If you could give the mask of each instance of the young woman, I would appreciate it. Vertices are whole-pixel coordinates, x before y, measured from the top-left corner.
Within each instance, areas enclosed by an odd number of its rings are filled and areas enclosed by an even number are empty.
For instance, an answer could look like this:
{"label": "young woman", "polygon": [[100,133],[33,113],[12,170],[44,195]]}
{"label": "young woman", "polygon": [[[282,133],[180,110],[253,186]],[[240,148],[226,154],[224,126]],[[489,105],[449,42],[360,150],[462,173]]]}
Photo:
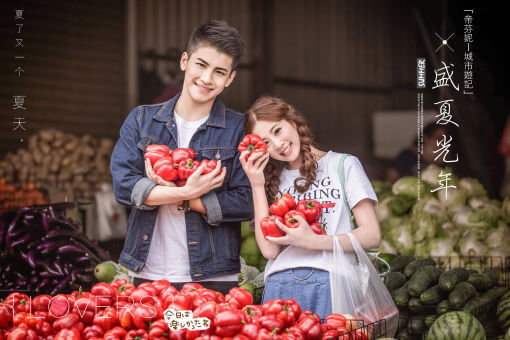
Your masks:
{"label": "young woman", "polygon": [[[331,313],[331,298],[328,268],[328,252],[333,250],[334,237],[338,238],[344,252],[352,252],[352,246],[346,233],[351,231],[351,225],[345,205],[338,175],[338,170],[341,154],[332,151],[326,152],[316,148],[309,129],[300,113],[280,98],[266,96],[258,99],[246,113],[245,132],[259,135],[267,143],[267,154],[253,153],[246,162],[247,150],[240,155],[241,163],[251,184],[254,204],[256,240],[263,255],[269,260],[265,269],[265,286],[263,302],[277,298],[294,298],[302,306],[303,310],[310,309],[324,318]],[[358,226],[352,233],[365,249],[378,247],[381,238],[379,225],[375,214],[374,205],[377,201],[375,193],[357,157],[349,156],[344,160],[345,186],[346,196]],[[287,193],[292,195],[296,202],[303,199],[311,199],[321,203],[328,203],[335,206],[323,209],[321,221],[326,223],[326,235],[319,235],[313,232],[308,223],[298,216],[299,228],[291,229],[278,222],[279,227],[287,233],[284,237],[264,237],[260,227],[260,222],[263,217],[270,215],[269,208],[275,197]]]}

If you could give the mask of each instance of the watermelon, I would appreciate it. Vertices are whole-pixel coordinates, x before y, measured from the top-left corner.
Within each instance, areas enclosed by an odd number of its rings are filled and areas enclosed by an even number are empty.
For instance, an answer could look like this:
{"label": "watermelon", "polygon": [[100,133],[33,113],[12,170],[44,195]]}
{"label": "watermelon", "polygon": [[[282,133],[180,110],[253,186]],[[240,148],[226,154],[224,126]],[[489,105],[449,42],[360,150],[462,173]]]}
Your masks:
{"label": "watermelon", "polygon": [[497,306],[497,310],[496,312],[498,324],[502,330],[506,332],[510,327],[510,292],[507,292],[500,300]]}
{"label": "watermelon", "polygon": [[486,340],[486,335],[483,326],[473,315],[460,311],[449,312],[442,315],[433,323],[427,334],[426,340]]}

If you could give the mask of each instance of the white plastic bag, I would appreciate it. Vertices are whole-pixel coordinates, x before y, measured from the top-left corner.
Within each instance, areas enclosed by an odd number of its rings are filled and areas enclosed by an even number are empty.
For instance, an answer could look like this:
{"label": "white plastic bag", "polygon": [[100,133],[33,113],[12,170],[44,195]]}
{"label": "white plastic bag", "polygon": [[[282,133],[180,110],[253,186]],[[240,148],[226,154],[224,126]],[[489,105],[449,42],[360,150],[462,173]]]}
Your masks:
{"label": "white plastic bag", "polygon": [[331,260],[330,281],[333,313],[349,314],[358,320],[364,320],[365,325],[378,322],[373,328],[369,328],[369,331],[374,331],[377,337],[393,337],[398,327],[399,312],[382,280],[363,249],[353,234],[347,233],[354,250],[353,254],[345,254],[342,249],[337,237],[334,237],[334,246]]}

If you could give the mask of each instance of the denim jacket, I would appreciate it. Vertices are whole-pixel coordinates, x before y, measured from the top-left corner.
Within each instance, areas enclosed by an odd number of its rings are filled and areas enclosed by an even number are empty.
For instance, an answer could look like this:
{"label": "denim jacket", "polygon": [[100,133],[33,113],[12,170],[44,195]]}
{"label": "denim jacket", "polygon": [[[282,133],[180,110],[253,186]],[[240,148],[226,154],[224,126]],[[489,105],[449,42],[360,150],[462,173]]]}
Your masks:
{"label": "denim jacket", "polygon": [[[207,214],[192,211],[185,214],[189,261],[192,280],[202,280],[216,276],[240,272],[240,222],[253,219],[253,208],[250,184],[240,163],[237,147],[244,136],[244,116],[225,107],[220,100],[216,98],[209,117],[205,123],[199,127],[191,139],[189,147],[195,149],[197,160],[208,159],[221,160],[222,167],[226,167],[227,172],[222,186],[200,197]],[[138,273],[143,269],[150,247],[159,206],[151,207],[143,204],[156,182],[146,177],[144,163],[144,153],[147,146],[153,144],[167,145],[171,150],[177,148],[177,130],[174,114],[174,108],[180,93],[170,100],[160,104],[140,106],[131,111],[120,130],[120,137],[116,144],[111,159],[111,169],[115,197],[118,202],[132,207],[129,215],[125,242],[120,257],[120,263],[133,272]]]}

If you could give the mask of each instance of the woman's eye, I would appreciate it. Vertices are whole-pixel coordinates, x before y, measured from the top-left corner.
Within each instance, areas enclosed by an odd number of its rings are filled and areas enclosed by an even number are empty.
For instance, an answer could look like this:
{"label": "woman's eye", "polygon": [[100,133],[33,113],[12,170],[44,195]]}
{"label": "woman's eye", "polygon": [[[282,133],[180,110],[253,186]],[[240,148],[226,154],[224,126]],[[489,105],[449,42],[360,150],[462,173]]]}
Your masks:
{"label": "woman's eye", "polygon": [[264,143],[267,145],[269,145],[270,141],[269,143],[269,140],[264,140]]}
{"label": "woman's eye", "polygon": [[275,135],[279,134],[279,133],[281,129],[282,128],[278,128],[276,129],[275,130]]}

